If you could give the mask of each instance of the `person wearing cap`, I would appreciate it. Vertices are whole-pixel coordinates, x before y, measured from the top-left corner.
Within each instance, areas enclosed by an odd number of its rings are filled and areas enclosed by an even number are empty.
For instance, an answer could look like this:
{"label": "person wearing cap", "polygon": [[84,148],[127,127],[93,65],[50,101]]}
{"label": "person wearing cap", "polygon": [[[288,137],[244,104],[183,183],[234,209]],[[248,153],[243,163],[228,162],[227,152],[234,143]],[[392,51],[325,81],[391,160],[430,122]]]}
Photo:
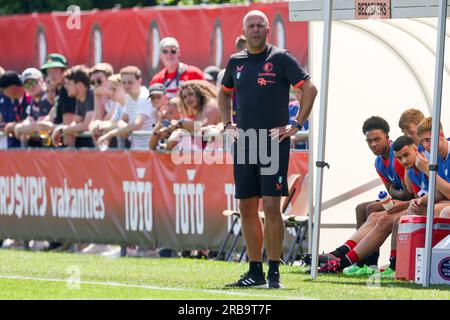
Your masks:
{"label": "person wearing cap", "polygon": [[151,101],[153,106],[158,112],[158,119],[161,119],[161,114],[164,109],[167,105],[169,100],[167,96],[166,95],[166,90],[163,84],[159,83],[155,83],[149,87],[149,97],[148,97]]}
{"label": "person wearing cap", "polygon": [[92,138],[80,137],[75,137],[81,133],[88,130],[91,121],[93,117],[94,109],[94,91],[90,86],[89,69],[84,65],[76,65],[65,71],[64,75],[65,79],[65,88],[69,96],[76,99],[76,106],[74,120],[68,125],[62,124],[56,127],[52,135],[55,146],[61,146],[61,138],[63,138],[64,145],[71,147],[94,147]]}
{"label": "person wearing cap", "polygon": [[15,126],[15,136],[24,143],[28,143],[28,146],[41,147],[42,145],[40,137],[32,136],[39,133],[38,121],[43,120],[48,114],[52,106],[52,105],[47,97],[46,90],[46,84],[43,78],[42,72],[35,68],[28,68],[23,71],[21,76],[25,90],[31,98],[30,104],[27,106],[26,111],[27,117],[23,122],[19,123]]}
{"label": "person wearing cap", "polygon": [[0,95],[0,125],[4,130],[5,134],[9,137],[7,142],[8,148],[15,148],[20,147],[20,141],[14,137],[14,129],[17,123],[21,122],[27,117],[25,112],[26,108],[30,101],[29,95],[25,92],[22,81],[19,74],[14,71],[8,70],[0,77],[0,89],[2,89],[2,93]]}
{"label": "person wearing cap", "polygon": [[60,54],[53,53],[48,55],[45,62],[41,67],[41,71],[50,83],[55,89],[56,98],[55,99],[55,103],[47,118],[39,123],[41,130],[45,129],[49,131],[49,133],[53,130],[54,126],[61,124],[68,125],[74,121],[76,104],[75,98],[69,96],[64,86],[65,80],[64,73],[68,66],[66,58]]}
{"label": "person wearing cap", "polygon": [[162,83],[166,89],[166,95],[170,98],[176,96],[183,82],[190,80],[204,80],[204,73],[197,67],[180,62],[180,47],[178,41],[172,37],[166,37],[161,40],[159,44],[161,61],[165,67],[153,77],[149,85],[156,83]]}
{"label": "person wearing cap", "polygon": [[167,129],[171,124],[175,125],[177,120],[181,117],[178,111],[177,101],[178,101],[176,97],[169,99],[173,102],[170,105],[169,100],[165,94],[166,93],[164,85],[156,83],[151,85],[149,89],[149,98],[151,99],[152,103],[158,111],[159,115],[159,120],[153,129],[153,133],[149,141],[149,146],[150,150],[163,149],[166,147],[162,143],[162,141],[168,138],[170,134]]}
{"label": "person wearing cap", "polygon": [[[101,136],[98,140],[99,145],[109,144],[113,137],[126,137],[136,130],[151,131],[156,123],[158,115],[156,110],[148,99],[149,95],[148,89],[142,85],[142,74],[140,69],[135,66],[127,66],[120,70],[121,79],[124,89],[127,94],[125,100],[125,105],[122,112],[122,117],[118,127]],[[135,136],[131,136],[131,149],[148,149],[148,136]]]}

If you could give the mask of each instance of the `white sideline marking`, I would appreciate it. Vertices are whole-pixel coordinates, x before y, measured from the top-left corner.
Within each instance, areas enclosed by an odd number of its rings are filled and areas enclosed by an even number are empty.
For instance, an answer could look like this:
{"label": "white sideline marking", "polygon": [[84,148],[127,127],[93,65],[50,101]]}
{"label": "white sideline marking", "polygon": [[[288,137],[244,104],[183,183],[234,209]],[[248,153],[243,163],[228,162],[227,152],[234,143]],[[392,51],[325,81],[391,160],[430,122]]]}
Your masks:
{"label": "white sideline marking", "polygon": [[[177,288],[163,287],[148,285],[142,285],[122,283],[112,282],[83,281],[82,281],[76,283],[91,285],[98,285],[118,287],[123,287],[144,289],[153,290],[169,291],[186,292],[192,292],[207,293],[229,295],[234,296],[253,297],[276,298],[280,299],[301,300],[316,300],[308,297],[296,296],[281,296],[266,294],[255,294],[240,292],[232,292],[225,290],[197,289]],[[0,275],[0,279],[28,280],[36,281],[59,282],[65,283],[68,280],[54,278],[50,278],[28,277],[12,275]]]}

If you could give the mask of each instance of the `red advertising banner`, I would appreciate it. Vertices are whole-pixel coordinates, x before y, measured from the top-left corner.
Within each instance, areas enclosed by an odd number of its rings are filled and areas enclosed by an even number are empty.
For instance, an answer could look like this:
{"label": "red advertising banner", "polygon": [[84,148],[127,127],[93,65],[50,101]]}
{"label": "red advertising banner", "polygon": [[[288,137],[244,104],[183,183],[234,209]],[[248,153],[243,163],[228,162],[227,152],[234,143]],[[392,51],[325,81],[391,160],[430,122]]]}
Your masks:
{"label": "red advertising banner", "polygon": [[308,43],[308,23],[289,23],[288,2],[278,2],[271,4],[230,5],[218,6],[161,7],[83,11],[79,12],[55,12],[43,14],[19,15],[0,17],[0,52],[9,53],[0,55],[0,66],[20,72],[31,66],[40,67],[48,53],[60,53],[65,55],[70,65],[81,64],[92,65],[98,62],[110,62],[117,71],[127,65],[135,65],[140,68],[146,81],[161,68],[159,57],[159,42],[163,37],[172,36],[178,39],[181,49],[182,61],[197,66],[202,69],[209,65],[225,67],[229,57],[235,50],[235,38],[242,33],[242,19],[246,12],[252,9],[262,10],[268,17],[271,28],[269,39],[271,43],[288,49],[302,64],[307,65]]}
{"label": "red advertising banner", "polygon": [[[0,238],[30,239],[60,240],[80,242],[133,244],[176,249],[204,249],[217,250],[231,226],[231,220],[221,213],[226,209],[237,209],[237,202],[234,198],[233,170],[231,164],[174,164],[170,154],[144,151],[111,151],[105,152],[89,151],[18,150],[14,151],[0,151]],[[290,159],[289,174],[300,174],[296,194],[291,201],[292,205],[289,209],[291,214],[304,215],[307,208],[307,192],[305,176],[308,168],[306,152],[292,152]]]}

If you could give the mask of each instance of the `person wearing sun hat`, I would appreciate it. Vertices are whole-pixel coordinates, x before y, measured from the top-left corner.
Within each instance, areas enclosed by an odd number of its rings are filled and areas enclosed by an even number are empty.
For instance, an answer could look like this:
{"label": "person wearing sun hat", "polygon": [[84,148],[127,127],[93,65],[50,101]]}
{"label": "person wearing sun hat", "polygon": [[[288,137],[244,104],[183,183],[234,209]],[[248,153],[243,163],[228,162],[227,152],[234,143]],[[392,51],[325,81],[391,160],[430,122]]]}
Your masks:
{"label": "person wearing sun hat", "polygon": [[57,99],[55,105],[55,116],[54,123],[57,124],[63,123],[64,124],[69,124],[72,122],[75,115],[75,99],[68,96],[66,89],[64,87],[64,73],[68,66],[67,59],[62,54],[54,53],[50,53],[47,57],[44,63],[41,67],[41,70],[50,81],[51,84],[55,86]]}
{"label": "person wearing sun hat", "polygon": [[45,74],[47,69],[54,68],[58,68],[67,69],[68,65],[67,60],[62,54],[54,53],[47,55],[45,62],[41,67],[41,69]]}
{"label": "person wearing sun hat", "polygon": [[64,55],[56,53],[50,53],[47,57],[40,69],[50,83],[55,89],[55,103],[45,120],[39,121],[39,127],[42,131],[46,130],[50,135],[55,125],[63,124],[68,125],[74,121],[75,115],[76,103],[75,98],[69,97],[69,96],[64,86],[65,81],[64,74],[65,71],[68,67],[68,62]]}

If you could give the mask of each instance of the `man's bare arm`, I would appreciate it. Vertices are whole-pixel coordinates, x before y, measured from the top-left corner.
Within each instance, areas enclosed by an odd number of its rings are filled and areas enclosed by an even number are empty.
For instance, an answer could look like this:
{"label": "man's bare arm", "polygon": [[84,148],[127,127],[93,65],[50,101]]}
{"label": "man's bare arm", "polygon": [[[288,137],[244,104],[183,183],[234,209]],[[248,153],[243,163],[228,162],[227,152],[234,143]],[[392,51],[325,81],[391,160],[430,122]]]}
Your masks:
{"label": "man's bare arm", "polygon": [[232,121],[232,91],[225,90],[222,86],[219,91],[218,98],[218,103],[222,118],[222,121],[224,125]]}
{"label": "man's bare arm", "polygon": [[304,123],[308,118],[310,114],[316,97],[318,92],[317,89],[311,80],[306,80],[300,88],[294,88],[294,93],[296,97],[300,104],[300,111],[298,112],[296,120],[300,123]]}

